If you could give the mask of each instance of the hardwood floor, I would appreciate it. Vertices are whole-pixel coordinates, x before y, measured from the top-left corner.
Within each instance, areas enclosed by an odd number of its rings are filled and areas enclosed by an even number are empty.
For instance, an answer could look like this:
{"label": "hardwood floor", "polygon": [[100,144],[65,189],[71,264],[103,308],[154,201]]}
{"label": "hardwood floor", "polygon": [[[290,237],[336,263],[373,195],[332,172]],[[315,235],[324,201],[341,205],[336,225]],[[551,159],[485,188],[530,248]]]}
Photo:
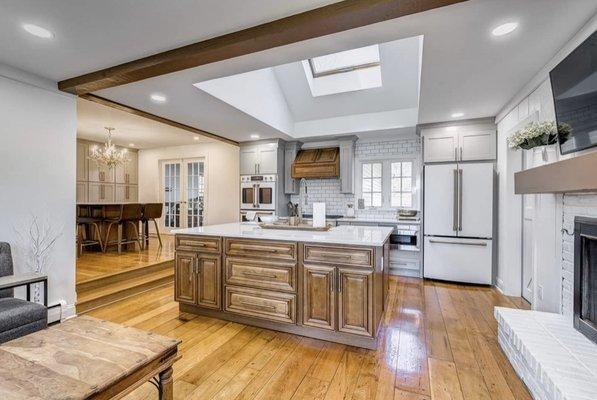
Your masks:
{"label": "hardwood floor", "polygon": [[124,271],[173,260],[174,258],[174,236],[162,234],[163,247],[159,249],[157,238],[150,238],[150,243],[148,249],[142,251],[132,250],[124,251],[119,255],[115,249],[115,247],[111,247],[107,253],[88,251],[84,251],[82,256],[77,258],[76,271],[76,280],[77,284],[108,275]]}
{"label": "hardwood floor", "polygon": [[[520,298],[508,298],[492,288],[440,283],[411,278],[392,277],[390,286],[389,307],[383,319],[380,346],[373,351],[262,329],[200,316],[179,313],[170,285],[92,311],[89,315],[181,339],[182,358],[174,365],[175,399],[355,399],[392,399],[399,400],[454,399],[531,399],[527,389],[517,376],[497,343],[497,324],[493,316],[493,307],[497,305],[515,308],[529,308]],[[146,384],[129,395],[127,399],[158,399],[154,386]]]}

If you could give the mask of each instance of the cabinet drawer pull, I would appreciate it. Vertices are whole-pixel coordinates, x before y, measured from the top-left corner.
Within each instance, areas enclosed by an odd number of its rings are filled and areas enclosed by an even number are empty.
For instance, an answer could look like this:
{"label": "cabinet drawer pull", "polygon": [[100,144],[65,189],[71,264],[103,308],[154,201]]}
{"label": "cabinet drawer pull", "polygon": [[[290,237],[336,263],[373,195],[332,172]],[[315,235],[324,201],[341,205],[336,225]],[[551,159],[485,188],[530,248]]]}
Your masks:
{"label": "cabinet drawer pull", "polygon": [[276,310],[276,306],[266,305],[257,304],[249,302],[241,302],[241,304],[247,307],[251,308],[270,310]]}
{"label": "cabinet drawer pull", "polygon": [[321,253],[321,257],[328,259],[335,259],[339,258],[346,259],[351,259],[352,257],[352,256],[347,254],[333,253],[334,254],[328,253]]}
{"label": "cabinet drawer pull", "polygon": [[276,279],[277,277],[277,275],[272,273],[273,274],[261,273],[245,271],[242,271],[242,274],[246,276],[249,276],[261,278],[269,278]]}
{"label": "cabinet drawer pull", "polygon": [[242,247],[245,250],[249,250],[266,252],[271,253],[277,253],[279,249],[263,247],[259,246],[254,246],[246,245]]}

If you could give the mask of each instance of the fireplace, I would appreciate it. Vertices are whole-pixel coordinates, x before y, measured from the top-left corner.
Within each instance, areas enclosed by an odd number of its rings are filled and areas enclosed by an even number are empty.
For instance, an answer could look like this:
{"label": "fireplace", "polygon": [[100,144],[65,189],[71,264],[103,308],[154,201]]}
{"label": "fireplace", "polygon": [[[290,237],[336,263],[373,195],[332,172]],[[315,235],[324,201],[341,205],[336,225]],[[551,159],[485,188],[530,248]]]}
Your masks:
{"label": "fireplace", "polygon": [[592,341],[597,343],[597,219],[593,218],[575,217],[575,240],[574,269],[574,327]]}

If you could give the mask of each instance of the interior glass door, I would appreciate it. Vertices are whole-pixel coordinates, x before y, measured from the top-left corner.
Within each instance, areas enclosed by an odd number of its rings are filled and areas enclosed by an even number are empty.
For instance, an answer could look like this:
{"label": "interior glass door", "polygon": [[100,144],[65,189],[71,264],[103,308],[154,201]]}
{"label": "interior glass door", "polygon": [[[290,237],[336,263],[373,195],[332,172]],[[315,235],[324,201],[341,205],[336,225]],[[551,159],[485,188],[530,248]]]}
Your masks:
{"label": "interior glass door", "polygon": [[186,217],[187,227],[194,227],[203,226],[205,184],[204,177],[204,163],[199,161],[195,161],[191,162],[186,162],[187,177],[186,198],[186,206],[187,215]]}
{"label": "interior glass door", "polygon": [[164,229],[168,230],[201,226],[203,225],[205,205],[205,186],[204,163],[202,160],[193,159],[191,160],[180,160],[166,161],[162,163],[163,192],[162,192],[164,208],[163,217],[163,225]]}
{"label": "interior glass door", "polygon": [[181,171],[181,162],[167,162],[163,164],[163,178],[164,182],[163,191],[163,201],[164,205],[163,210],[163,220],[164,228],[169,229],[181,228],[181,181],[180,177]]}

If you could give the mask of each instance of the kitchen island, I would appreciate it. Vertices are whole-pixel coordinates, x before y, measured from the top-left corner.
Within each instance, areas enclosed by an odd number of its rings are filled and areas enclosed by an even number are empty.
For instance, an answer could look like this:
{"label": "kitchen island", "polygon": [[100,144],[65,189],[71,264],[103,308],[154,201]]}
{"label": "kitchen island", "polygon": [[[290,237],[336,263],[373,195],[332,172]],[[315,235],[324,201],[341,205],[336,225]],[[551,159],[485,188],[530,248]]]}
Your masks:
{"label": "kitchen island", "polygon": [[377,332],[385,306],[388,287],[388,262],[390,227],[348,226],[333,227],[328,232],[264,229],[253,223],[231,223],[175,231],[176,258],[175,265],[175,296],[181,311],[203,315],[241,323],[360,347],[373,348],[377,347]]}

